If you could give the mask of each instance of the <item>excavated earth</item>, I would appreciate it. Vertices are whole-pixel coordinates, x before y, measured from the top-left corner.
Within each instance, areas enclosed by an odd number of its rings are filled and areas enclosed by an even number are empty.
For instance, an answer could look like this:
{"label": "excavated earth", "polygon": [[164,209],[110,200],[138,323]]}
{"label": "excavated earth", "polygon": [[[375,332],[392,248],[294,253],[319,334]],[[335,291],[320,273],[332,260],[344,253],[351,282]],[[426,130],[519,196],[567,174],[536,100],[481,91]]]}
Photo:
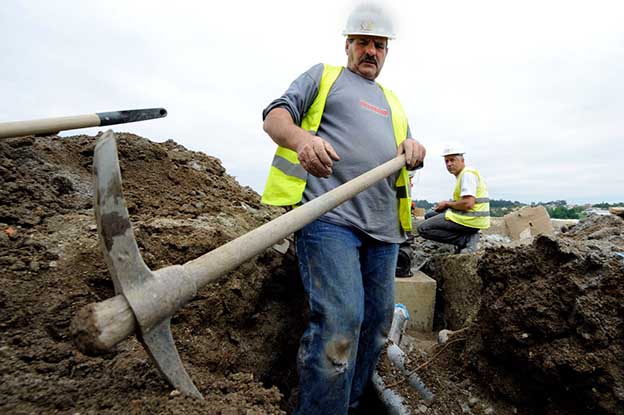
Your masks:
{"label": "excavated earth", "polygon": [[[70,329],[73,318],[82,307],[116,295],[100,248],[93,210],[93,152],[97,136],[50,136],[0,140],[0,311],[0,414],[288,414],[296,400],[295,356],[305,320],[305,307],[292,247],[284,254],[271,248],[200,290],[195,298],[172,317],[172,332],[186,369],[206,399],[202,401],[184,397],[164,382],[134,335],[104,354],[83,353],[74,345]],[[416,369],[435,397],[431,402],[423,399],[383,357],[378,368],[386,384],[402,395],[412,413],[441,414],[624,414],[624,306],[622,300],[624,272],[624,220],[613,216],[604,219],[583,221],[558,237],[539,237],[530,246],[488,248],[470,257],[472,284],[464,287],[479,305],[465,330],[444,346],[435,344],[435,334],[410,333],[412,341],[406,344],[409,370]],[[228,175],[217,158],[188,150],[174,142],[155,143],[131,134],[116,134],[124,193],[141,254],[150,269],[187,262],[279,216],[283,211],[261,205],[257,194]],[[427,269],[441,286],[465,255],[448,255],[444,248]],[[367,415],[386,413],[372,395]],[[445,319],[438,314],[435,328],[444,329]]]}

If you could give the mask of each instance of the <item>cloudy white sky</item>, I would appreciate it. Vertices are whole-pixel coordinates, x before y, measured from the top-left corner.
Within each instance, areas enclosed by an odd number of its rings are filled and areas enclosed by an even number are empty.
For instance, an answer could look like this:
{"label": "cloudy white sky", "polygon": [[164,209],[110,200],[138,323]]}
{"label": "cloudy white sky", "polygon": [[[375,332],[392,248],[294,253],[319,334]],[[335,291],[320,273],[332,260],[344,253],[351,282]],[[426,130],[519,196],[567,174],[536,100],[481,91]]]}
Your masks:
{"label": "cloudy white sky", "polygon": [[[386,64],[378,81],[396,92],[406,109],[413,135],[429,149],[425,168],[417,175],[413,198],[433,200],[448,199],[455,181],[445,170],[439,154],[443,143],[460,140],[468,147],[467,162],[480,170],[487,180],[492,198],[530,202],[563,199],[573,202],[624,201],[624,191],[624,37],[624,1],[529,0],[386,1],[396,17],[399,38],[391,44]],[[261,110],[282,93],[296,76],[317,62],[345,64],[342,28],[355,1],[181,1],[36,1],[4,0],[0,9],[0,122],[138,108],[165,107],[170,115],[163,119],[112,127],[117,131],[129,131],[160,142],[171,138],[190,149],[217,157],[238,181],[261,193],[275,146],[262,130]],[[97,133],[100,129],[92,128],[63,134]]]}

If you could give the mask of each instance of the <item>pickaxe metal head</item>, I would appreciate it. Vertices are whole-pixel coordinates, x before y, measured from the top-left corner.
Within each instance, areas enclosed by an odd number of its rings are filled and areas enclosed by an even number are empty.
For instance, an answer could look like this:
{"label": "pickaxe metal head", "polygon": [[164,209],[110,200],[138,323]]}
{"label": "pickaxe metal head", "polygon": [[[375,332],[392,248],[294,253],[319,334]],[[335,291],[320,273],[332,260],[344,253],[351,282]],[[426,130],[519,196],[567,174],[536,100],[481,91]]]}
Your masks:
{"label": "pickaxe metal head", "polygon": [[94,159],[94,171],[96,183],[95,201],[95,209],[99,238],[107,265],[113,279],[116,294],[120,294],[125,297],[133,311],[140,328],[139,339],[163,376],[177,389],[185,395],[204,399],[187,373],[181,361],[171,333],[170,320],[175,311],[193,297],[196,292],[196,285],[185,273],[184,269],[179,265],[168,267],[152,272],[143,261],[136,242],[122,192],[122,184],[114,133],[110,129],[99,138],[95,148]]}

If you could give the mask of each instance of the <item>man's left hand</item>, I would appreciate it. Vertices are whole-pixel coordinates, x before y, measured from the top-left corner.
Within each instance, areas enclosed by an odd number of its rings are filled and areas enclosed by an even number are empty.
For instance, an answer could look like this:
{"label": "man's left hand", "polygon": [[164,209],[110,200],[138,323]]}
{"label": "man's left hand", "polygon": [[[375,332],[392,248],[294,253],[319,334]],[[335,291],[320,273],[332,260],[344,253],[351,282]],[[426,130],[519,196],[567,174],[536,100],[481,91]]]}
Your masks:
{"label": "man's left hand", "polygon": [[397,150],[397,156],[405,153],[406,162],[406,166],[408,170],[412,170],[422,164],[426,155],[426,149],[415,139],[408,138],[400,144]]}

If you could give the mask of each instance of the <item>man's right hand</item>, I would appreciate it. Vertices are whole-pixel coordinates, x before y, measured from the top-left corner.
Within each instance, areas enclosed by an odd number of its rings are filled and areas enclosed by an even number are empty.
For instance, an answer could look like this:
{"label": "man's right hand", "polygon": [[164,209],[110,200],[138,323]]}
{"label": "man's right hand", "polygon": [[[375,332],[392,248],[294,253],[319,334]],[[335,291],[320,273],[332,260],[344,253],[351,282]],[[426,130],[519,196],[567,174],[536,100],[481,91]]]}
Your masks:
{"label": "man's right hand", "polygon": [[449,208],[449,201],[445,200],[438,202],[434,208],[435,211],[437,212],[441,212]]}
{"label": "man's right hand", "polygon": [[331,145],[326,141],[320,137],[306,132],[309,136],[304,139],[296,150],[300,164],[306,171],[315,176],[325,178],[330,176],[332,172],[333,162],[341,159]]}

